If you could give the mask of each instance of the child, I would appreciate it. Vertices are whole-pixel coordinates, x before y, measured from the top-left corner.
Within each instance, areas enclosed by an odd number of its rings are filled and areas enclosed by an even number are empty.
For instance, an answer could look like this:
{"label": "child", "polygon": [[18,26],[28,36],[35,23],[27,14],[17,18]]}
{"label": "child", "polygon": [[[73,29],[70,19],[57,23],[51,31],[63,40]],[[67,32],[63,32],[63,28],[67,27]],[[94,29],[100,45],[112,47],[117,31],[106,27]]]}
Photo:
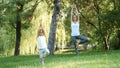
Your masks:
{"label": "child", "polygon": [[41,25],[40,24],[40,29],[38,31],[38,46],[40,59],[42,65],[44,65],[44,60],[45,56],[49,54],[49,50],[47,48],[46,40],[45,33]]}

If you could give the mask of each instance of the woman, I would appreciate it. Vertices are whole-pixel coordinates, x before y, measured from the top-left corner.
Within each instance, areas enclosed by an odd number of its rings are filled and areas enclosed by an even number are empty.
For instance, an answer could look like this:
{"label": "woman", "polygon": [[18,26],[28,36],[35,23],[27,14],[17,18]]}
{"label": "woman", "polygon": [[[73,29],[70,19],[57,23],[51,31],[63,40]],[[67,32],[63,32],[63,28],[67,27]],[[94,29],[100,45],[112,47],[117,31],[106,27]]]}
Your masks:
{"label": "woman", "polygon": [[73,5],[71,11],[71,27],[72,33],[71,31],[72,41],[74,45],[76,54],[78,55],[78,51],[76,43],[76,39],[80,39],[80,43],[78,44],[81,44],[87,42],[88,40],[85,36],[81,36],[80,34],[79,27],[80,26],[79,21],[79,14],[75,5]]}
{"label": "woman", "polygon": [[49,50],[47,48],[46,40],[45,33],[42,27],[42,25],[40,25],[40,29],[38,31],[38,48],[39,52],[40,60],[43,66],[44,64],[44,60],[45,56],[49,54]]}

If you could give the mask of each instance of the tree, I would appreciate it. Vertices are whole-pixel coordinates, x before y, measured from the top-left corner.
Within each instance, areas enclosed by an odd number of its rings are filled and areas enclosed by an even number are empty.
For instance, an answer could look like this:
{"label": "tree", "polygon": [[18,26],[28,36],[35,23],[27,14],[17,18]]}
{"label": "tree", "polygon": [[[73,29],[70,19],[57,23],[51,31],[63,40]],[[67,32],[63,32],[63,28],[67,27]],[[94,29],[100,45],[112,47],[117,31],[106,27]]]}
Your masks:
{"label": "tree", "polygon": [[48,42],[48,47],[50,51],[50,54],[53,55],[54,53],[54,48],[56,40],[55,37],[56,37],[56,33],[57,23],[59,18],[60,6],[60,1],[62,0],[54,0],[54,9],[51,22],[49,35]]}
{"label": "tree", "polygon": [[[20,51],[20,47],[21,37],[21,30],[22,28],[27,29],[27,28],[23,26],[26,26],[26,24],[23,24],[23,22],[24,20],[24,23],[29,22],[31,21],[34,11],[39,3],[41,1],[37,0],[32,2],[36,2],[33,4],[33,5],[28,8],[27,8],[24,10],[25,5],[30,2],[31,2],[30,0],[22,1],[24,0],[17,1],[11,0],[9,1],[4,1],[2,5],[1,3],[0,5],[4,7],[0,9],[2,13],[1,12],[2,17],[0,17],[2,21],[2,23],[1,25],[4,25],[2,24],[6,25],[12,26],[12,28],[16,30],[15,33],[16,31],[16,35],[15,39],[16,37],[15,48],[14,54],[15,56],[19,55]],[[30,25],[28,24],[27,24],[28,27]],[[7,23],[4,22],[9,22]],[[27,9],[29,10],[26,10]]]}
{"label": "tree", "polygon": [[[21,21],[22,21],[20,16],[22,16],[20,14],[23,10],[23,8],[26,2],[24,0],[23,3],[20,1],[16,1],[17,9],[16,16],[17,14],[16,19],[16,42],[14,55],[17,56],[15,55],[19,55],[20,51],[20,44],[21,38],[20,40],[21,36]],[[28,17],[32,17],[33,15],[33,13],[39,3],[39,1],[37,0],[36,1],[32,8],[29,10],[30,12],[28,16]],[[26,19],[31,21],[31,19],[28,18]],[[29,1],[28,0],[28,2],[29,2]]]}
{"label": "tree", "polygon": [[17,56],[15,55],[19,55],[20,50],[19,47],[20,49],[20,44],[21,32],[21,21],[20,12],[22,12],[23,8],[23,4],[22,4],[18,1],[17,3],[16,1],[17,9],[16,16],[17,14],[16,19],[16,42],[15,51],[14,55]]}

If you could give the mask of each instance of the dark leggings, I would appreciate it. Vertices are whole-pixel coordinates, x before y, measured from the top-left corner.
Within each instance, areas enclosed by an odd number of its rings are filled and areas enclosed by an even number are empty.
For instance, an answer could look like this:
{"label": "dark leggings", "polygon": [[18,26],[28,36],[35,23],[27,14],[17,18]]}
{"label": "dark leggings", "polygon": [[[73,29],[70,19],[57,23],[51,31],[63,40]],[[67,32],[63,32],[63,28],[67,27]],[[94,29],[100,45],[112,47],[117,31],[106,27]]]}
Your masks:
{"label": "dark leggings", "polygon": [[76,45],[76,39],[80,39],[81,40],[79,44],[84,44],[82,43],[88,42],[88,41],[87,37],[79,35],[77,36],[72,36],[72,41],[74,45],[76,54],[78,54],[78,51]]}

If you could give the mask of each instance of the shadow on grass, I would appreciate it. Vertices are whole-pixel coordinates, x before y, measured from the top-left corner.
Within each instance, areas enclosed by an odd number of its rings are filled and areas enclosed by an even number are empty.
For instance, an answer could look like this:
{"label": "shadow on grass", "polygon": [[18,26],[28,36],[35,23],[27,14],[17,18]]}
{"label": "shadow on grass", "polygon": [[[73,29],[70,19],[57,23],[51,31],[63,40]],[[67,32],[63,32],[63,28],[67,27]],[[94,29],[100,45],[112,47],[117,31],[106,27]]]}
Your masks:
{"label": "shadow on grass", "polygon": [[[119,51],[120,53],[119,49],[118,51],[83,51],[79,50],[79,55],[76,55],[74,52],[74,50],[69,50],[67,51],[66,51],[60,54],[61,53],[58,53],[54,55],[50,55],[45,58],[45,62],[48,64],[52,62],[58,63],[60,62],[72,60],[74,61],[75,60],[82,60],[80,61],[87,60],[94,60],[95,58],[99,59],[97,58],[109,59],[107,60],[112,59],[113,59],[114,56],[114,60],[116,62],[115,60],[117,59],[115,57],[119,57]],[[23,55],[19,56],[14,56],[4,57],[0,57],[0,67],[3,68],[35,68],[33,67],[37,68],[35,67],[39,68],[40,66],[40,60],[38,55]]]}
{"label": "shadow on grass", "polygon": [[[0,67],[3,68],[19,68],[20,65],[21,66],[30,66],[39,65],[39,63],[37,65],[36,62],[39,62],[39,59],[38,55],[23,55],[21,56],[16,56],[2,57],[0,59]],[[23,67],[20,67],[21,68]]]}

